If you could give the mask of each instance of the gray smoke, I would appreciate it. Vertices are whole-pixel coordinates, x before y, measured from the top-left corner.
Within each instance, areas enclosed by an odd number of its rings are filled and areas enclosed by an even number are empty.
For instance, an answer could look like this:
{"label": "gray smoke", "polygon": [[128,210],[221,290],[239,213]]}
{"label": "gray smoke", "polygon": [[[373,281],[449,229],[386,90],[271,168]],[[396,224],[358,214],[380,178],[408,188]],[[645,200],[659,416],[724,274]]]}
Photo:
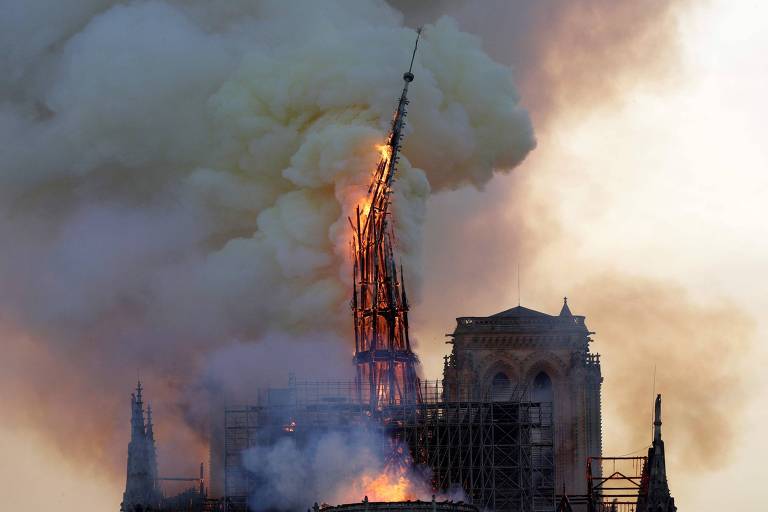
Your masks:
{"label": "gray smoke", "polygon": [[[244,465],[258,482],[258,491],[250,498],[250,506],[255,510],[268,510],[272,509],[299,510],[310,507],[313,502],[334,504],[359,502],[366,498],[372,501],[430,500],[433,494],[430,481],[431,473],[429,468],[417,467],[387,461],[387,456],[392,454],[391,440],[378,430],[365,430],[361,427],[340,431],[317,432],[298,442],[294,435],[284,437],[272,445],[252,448],[244,453]],[[457,501],[466,499],[462,491],[458,490],[436,496],[440,500],[448,499]],[[410,459],[407,447],[401,447],[404,462]],[[297,424],[297,433],[303,427]]]}
{"label": "gray smoke", "polygon": [[[219,400],[242,399],[237,374],[286,373],[297,365],[303,343],[333,339],[350,355],[349,282],[347,215],[362,197],[399,92],[416,32],[403,26],[401,15],[384,2],[172,1],[49,1],[3,3],[0,27],[0,133],[0,236],[5,241],[0,258],[0,329],[7,340],[6,365],[33,368],[47,378],[31,379],[6,371],[0,382],[17,393],[2,399],[10,405],[33,400],[39,405],[13,421],[42,429],[79,457],[120,468],[123,454],[93,450],[93,439],[118,446],[126,440],[124,397],[139,368],[155,406],[162,448],[206,433],[205,397],[219,391]],[[465,184],[484,185],[497,169],[513,169],[535,145],[528,113],[520,107],[509,69],[489,59],[475,37],[462,33],[450,19],[442,19],[427,28],[415,63],[408,132],[395,190],[395,223],[407,279],[416,297],[421,278],[421,232],[428,194]],[[264,356],[251,346],[266,338],[283,340]],[[88,425],[65,421],[51,429],[50,417],[90,417]],[[325,364],[328,351],[312,351],[310,371]],[[96,416],[88,405],[93,403],[105,404]]]}

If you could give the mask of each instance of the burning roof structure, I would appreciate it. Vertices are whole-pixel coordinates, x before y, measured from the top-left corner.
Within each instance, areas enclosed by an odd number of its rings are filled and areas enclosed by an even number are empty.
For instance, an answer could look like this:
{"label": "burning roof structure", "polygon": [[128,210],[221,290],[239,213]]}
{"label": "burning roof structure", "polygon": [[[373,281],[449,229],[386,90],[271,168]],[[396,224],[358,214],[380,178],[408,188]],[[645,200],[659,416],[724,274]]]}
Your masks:
{"label": "burning roof structure", "polygon": [[367,384],[367,399],[372,409],[397,403],[413,403],[418,401],[418,379],[416,371],[418,360],[411,348],[408,323],[408,302],[401,266],[399,274],[393,247],[394,231],[390,216],[391,197],[407,113],[409,84],[414,80],[413,64],[418,46],[419,30],[408,70],[403,76],[404,84],[386,142],[380,149],[381,155],[370,184],[366,203],[356,209],[354,221],[350,220],[353,230],[353,293],[351,302],[354,322],[356,377],[361,394],[363,382]]}

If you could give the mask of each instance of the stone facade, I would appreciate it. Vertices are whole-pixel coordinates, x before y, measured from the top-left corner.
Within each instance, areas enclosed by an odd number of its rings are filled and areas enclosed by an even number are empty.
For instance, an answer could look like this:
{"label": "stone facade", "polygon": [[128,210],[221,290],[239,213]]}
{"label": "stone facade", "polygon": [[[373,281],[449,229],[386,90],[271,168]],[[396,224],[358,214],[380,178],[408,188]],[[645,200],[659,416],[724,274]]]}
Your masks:
{"label": "stone facade", "polygon": [[444,383],[447,399],[457,398],[461,395],[489,395],[495,400],[505,400],[515,395],[514,386],[523,386],[533,401],[552,402],[554,430],[555,470],[556,490],[564,489],[568,495],[586,494],[585,470],[587,457],[602,455],[601,424],[601,375],[599,355],[588,352],[592,333],[586,328],[584,316],[572,315],[566,299],[559,315],[550,315],[519,306],[488,317],[458,317],[452,341],[453,347],[451,354],[445,358]]}

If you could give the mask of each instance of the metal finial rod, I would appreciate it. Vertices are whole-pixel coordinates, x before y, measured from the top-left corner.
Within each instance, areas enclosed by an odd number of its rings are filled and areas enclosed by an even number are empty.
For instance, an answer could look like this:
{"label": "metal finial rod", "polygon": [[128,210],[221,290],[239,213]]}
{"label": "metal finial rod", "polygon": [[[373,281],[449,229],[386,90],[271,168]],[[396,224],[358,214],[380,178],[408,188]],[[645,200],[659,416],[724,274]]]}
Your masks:
{"label": "metal finial rod", "polygon": [[412,55],[412,58],[410,62],[409,71],[407,72],[411,73],[417,49],[421,33],[422,33],[423,27],[421,27],[421,26],[417,28],[417,36],[414,47]]}

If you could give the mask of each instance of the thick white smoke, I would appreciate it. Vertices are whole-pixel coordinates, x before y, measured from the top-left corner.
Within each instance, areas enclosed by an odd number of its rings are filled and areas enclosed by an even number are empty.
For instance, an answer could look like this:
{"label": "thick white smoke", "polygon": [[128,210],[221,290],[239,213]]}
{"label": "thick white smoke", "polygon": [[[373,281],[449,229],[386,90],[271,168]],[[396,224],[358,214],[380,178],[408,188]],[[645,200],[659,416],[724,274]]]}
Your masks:
{"label": "thick white smoke", "polygon": [[[194,401],[186,393],[203,382],[216,382],[213,367],[232,380],[216,350],[237,354],[243,346],[270,333],[306,340],[318,333],[345,343],[351,330],[348,308],[350,270],[346,262],[349,235],[346,217],[362,196],[402,83],[415,33],[403,26],[400,15],[382,1],[76,1],[51,0],[34,2],[3,2],[0,26],[0,63],[0,238],[0,307],[5,328],[24,333],[56,363],[44,370],[61,382],[79,382],[41,395],[39,424],[53,411],[85,404],[82,392],[118,407],[137,368],[166,405]],[[460,32],[450,19],[427,27],[415,63],[408,131],[396,186],[394,210],[400,253],[410,289],[418,290],[421,272],[420,245],[426,198],[431,191],[487,182],[495,169],[513,169],[535,145],[528,115],[520,106],[508,69],[489,60],[476,38]],[[101,414],[92,429],[124,430],[122,409]],[[241,371],[259,372],[270,361],[236,358]],[[28,343],[9,346],[9,361],[27,361]],[[21,398],[40,391],[32,379],[15,385]],[[76,432],[60,432],[73,447],[88,430],[80,426]]]}

